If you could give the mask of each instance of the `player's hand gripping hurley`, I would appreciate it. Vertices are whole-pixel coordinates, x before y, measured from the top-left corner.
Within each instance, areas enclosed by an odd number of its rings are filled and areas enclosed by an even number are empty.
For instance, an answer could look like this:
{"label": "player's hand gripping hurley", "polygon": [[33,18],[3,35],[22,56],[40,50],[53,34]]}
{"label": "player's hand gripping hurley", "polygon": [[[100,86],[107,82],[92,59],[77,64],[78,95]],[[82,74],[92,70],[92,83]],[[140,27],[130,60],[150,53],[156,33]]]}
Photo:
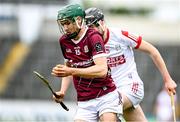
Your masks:
{"label": "player's hand gripping hurley", "polygon": [[173,118],[174,122],[176,122],[176,116],[175,109],[175,105],[174,96],[172,92],[171,92],[170,96],[171,98],[171,105],[173,114]]}
{"label": "player's hand gripping hurley", "polygon": [[[48,80],[43,77],[42,75],[35,71],[34,72],[33,70],[34,74],[36,74],[37,77],[41,79],[50,90],[55,97],[57,98],[61,97],[55,93],[50,85]],[[62,107],[67,111],[69,111],[69,110],[63,102],[59,102]]]}

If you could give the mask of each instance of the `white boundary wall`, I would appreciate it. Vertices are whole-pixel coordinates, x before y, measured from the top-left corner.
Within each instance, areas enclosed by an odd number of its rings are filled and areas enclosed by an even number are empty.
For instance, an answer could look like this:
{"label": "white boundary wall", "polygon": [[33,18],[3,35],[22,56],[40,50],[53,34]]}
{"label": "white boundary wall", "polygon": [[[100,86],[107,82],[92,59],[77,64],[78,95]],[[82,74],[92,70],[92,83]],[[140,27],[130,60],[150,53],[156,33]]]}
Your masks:
{"label": "white boundary wall", "polygon": [[76,111],[76,104],[74,103],[66,102],[66,101],[64,102],[67,106],[69,109],[69,111],[65,111],[59,104],[52,101],[47,101],[25,100],[0,100],[0,122],[18,122],[16,121],[23,122],[61,122],[65,122],[72,121]]}

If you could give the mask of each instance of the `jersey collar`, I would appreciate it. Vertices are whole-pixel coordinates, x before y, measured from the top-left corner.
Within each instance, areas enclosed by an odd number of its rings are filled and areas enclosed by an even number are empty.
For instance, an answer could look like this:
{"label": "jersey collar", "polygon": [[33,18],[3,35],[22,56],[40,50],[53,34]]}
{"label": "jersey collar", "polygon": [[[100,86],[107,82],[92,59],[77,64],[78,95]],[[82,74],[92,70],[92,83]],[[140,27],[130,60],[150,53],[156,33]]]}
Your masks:
{"label": "jersey collar", "polygon": [[82,39],[85,35],[88,29],[87,25],[86,27],[85,25],[85,30],[81,37],[77,40],[71,39],[73,43],[74,42],[76,44],[78,44]]}

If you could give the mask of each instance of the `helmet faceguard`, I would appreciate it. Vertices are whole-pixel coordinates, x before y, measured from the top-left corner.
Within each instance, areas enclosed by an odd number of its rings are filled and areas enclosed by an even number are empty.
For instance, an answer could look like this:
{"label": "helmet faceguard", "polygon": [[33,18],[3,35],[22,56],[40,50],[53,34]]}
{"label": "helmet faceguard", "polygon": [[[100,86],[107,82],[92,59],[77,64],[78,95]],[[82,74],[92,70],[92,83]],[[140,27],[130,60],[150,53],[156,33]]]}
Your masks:
{"label": "helmet faceguard", "polygon": [[[78,28],[79,29],[71,34],[67,34],[70,39],[72,39],[76,37],[80,31],[83,24],[84,19],[85,15],[85,13],[83,9],[82,9],[80,5],[76,4],[72,4],[74,5],[70,5],[66,6],[60,10],[58,11],[57,22],[61,33],[66,34],[64,27],[64,25],[69,25],[71,23],[76,24]],[[82,22],[80,26],[79,23],[78,25],[77,18],[80,17],[82,18]]]}
{"label": "helmet faceguard", "polygon": [[64,25],[68,25],[72,23],[76,24],[78,24],[73,21],[69,19],[70,20],[67,19],[65,20],[57,20],[57,24],[58,22],[59,29],[62,34],[66,34],[69,39],[73,39],[77,36],[81,29],[78,27],[78,28],[75,32],[71,33],[68,34],[68,32],[67,34],[64,28]]}

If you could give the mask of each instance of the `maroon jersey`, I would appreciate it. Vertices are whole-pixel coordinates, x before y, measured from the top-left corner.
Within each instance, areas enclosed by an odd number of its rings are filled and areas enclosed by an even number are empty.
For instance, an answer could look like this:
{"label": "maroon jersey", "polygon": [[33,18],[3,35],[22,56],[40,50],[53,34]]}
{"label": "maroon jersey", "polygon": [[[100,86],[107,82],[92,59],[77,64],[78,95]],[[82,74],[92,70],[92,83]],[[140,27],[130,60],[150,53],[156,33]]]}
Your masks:
{"label": "maroon jersey", "polygon": [[[93,29],[87,29],[82,38],[78,41],[74,41],[70,39],[65,35],[61,37],[59,41],[64,57],[67,61],[67,62],[70,67],[83,68],[84,68],[95,65],[93,59],[93,58],[100,57],[104,55],[105,55],[105,50],[103,40],[101,36],[98,32]],[[73,79],[74,85],[77,92],[77,97],[78,101],[84,101],[99,97],[115,90],[116,88],[111,77],[110,73],[108,71],[108,75],[104,78],[85,78],[74,76]]]}

